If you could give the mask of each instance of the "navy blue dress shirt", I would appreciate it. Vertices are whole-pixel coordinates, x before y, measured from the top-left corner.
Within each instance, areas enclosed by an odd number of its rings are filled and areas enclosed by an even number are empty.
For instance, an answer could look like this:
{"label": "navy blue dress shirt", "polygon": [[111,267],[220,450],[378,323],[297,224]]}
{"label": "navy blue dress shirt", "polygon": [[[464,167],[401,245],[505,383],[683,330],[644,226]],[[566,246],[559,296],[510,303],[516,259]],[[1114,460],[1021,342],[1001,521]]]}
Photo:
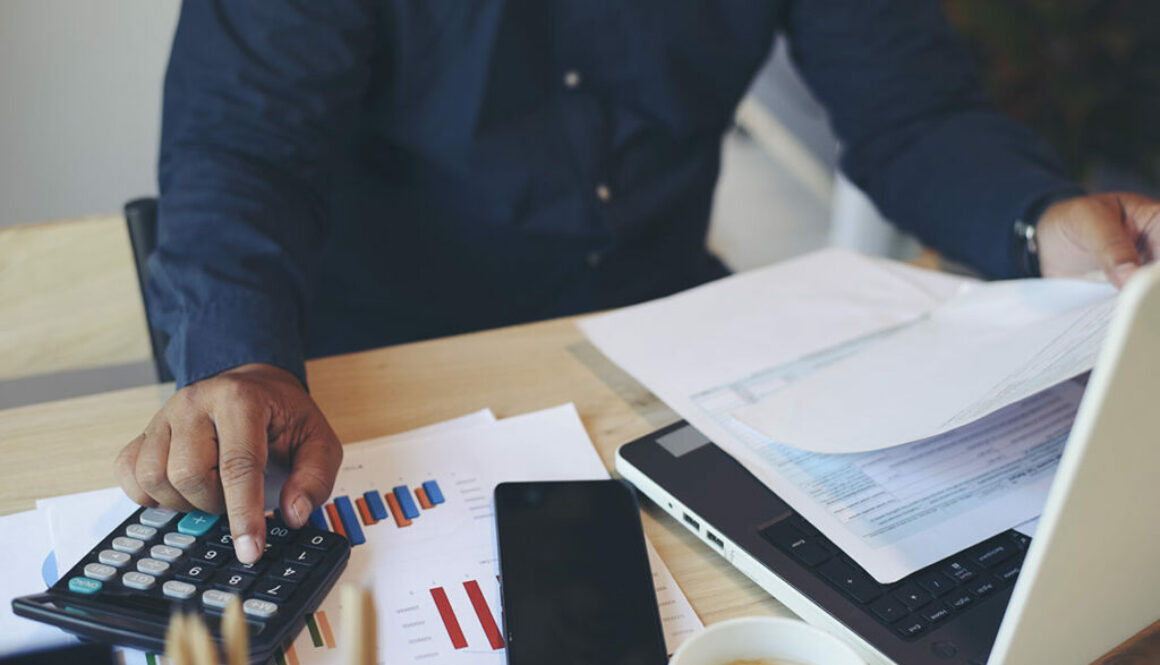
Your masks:
{"label": "navy blue dress shirt", "polygon": [[934,0],[189,0],[183,5],[166,78],[160,163],[159,247],[152,258],[147,300],[151,322],[169,333],[167,358],[181,386],[243,363],[270,362],[304,378],[303,359],[311,357],[632,303],[689,287],[726,274],[724,266],[705,249],[705,237],[723,137],[735,108],[780,32],[790,39],[795,62],[826,107],[844,146],[842,168],[891,219],[932,246],[995,277],[1013,274],[1012,224],[1038,201],[1074,189],[1041,139],[994,112]]}

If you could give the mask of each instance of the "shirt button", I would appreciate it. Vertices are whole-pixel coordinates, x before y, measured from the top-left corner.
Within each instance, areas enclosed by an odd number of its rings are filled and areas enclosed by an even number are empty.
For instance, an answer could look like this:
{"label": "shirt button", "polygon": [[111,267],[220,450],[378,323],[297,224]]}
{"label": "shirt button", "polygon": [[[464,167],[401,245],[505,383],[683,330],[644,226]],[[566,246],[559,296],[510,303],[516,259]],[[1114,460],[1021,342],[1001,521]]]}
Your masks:
{"label": "shirt button", "polygon": [[593,251],[588,254],[586,258],[588,265],[593,268],[598,267],[602,263],[603,257],[602,253],[597,251]]}
{"label": "shirt button", "polygon": [[564,73],[563,80],[565,86],[569,89],[574,89],[578,88],[581,82],[581,77],[578,71],[574,70],[569,70]]}
{"label": "shirt button", "polygon": [[611,198],[611,190],[606,184],[602,183],[597,185],[595,192],[598,199],[603,202],[607,203]]}

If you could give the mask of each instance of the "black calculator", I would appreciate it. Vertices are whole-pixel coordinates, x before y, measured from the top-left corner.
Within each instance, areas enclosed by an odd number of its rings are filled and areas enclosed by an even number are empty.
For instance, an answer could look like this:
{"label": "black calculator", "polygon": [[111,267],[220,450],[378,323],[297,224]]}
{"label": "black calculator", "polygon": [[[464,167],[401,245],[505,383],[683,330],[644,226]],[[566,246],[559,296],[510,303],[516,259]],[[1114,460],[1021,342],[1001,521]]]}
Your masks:
{"label": "black calculator", "polygon": [[81,561],[44,593],[13,599],[13,613],[59,627],[80,636],[144,650],[162,651],[169,618],[177,609],[201,613],[215,638],[221,642],[220,620],[227,603],[237,595],[250,628],[250,662],[265,663],[305,626],[305,616],[317,608],[347,565],[351,544],[341,535],[307,526],[299,530],[289,529],[276,513],[267,517],[266,548],[263,557],[254,564],[243,564],[235,557],[229,528],[224,517],[198,511],[184,514],[160,508],[140,508],[96,545]]}

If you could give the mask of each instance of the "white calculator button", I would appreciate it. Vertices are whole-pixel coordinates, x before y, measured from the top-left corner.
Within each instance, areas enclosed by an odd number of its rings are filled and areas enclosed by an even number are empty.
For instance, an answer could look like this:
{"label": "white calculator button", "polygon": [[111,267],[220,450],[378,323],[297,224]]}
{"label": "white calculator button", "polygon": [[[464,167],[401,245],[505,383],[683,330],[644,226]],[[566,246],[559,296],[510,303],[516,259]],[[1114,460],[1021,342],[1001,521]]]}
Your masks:
{"label": "white calculator button", "polygon": [[183,549],[190,547],[196,542],[196,537],[176,532],[169,532],[164,535],[163,541],[166,545]]}
{"label": "white calculator button", "polygon": [[137,567],[138,571],[151,575],[158,576],[167,572],[170,567],[169,563],[151,558],[142,558],[137,561]]}
{"label": "white calculator button", "polygon": [[135,538],[123,537],[118,537],[113,539],[112,544],[113,549],[122,552],[130,554],[134,554],[140,551],[144,546],[144,542]]}
{"label": "white calculator button", "polygon": [[124,586],[135,589],[144,590],[152,589],[156,582],[156,578],[151,575],[140,572],[127,572],[122,577],[122,582]]}
{"label": "white calculator button", "polygon": [[248,599],[243,604],[243,611],[248,615],[263,619],[272,617],[277,613],[278,607],[275,603],[258,599]]}
{"label": "white calculator button", "polygon": [[178,515],[176,511],[160,508],[148,508],[142,512],[139,518],[139,522],[143,525],[157,528],[164,527]]}
{"label": "white calculator button", "polygon": [[187,599],[192,597],[196,591],[196,587],[192,584],[176,580],[171,580],[164,583],[162,588],[164,596],[180,599]]}
{"label": "white calculator button", "polygon": [[113,566],[101,563],[90,563],[85,566],[84,571],[85,576],[89,578],[101,581],[108,581],[114,578],[117,573],[117,569]]}
{"label": "white calculator button", "polygon": [[126,527],[125,535],[132,538],[143,540],[150,540],[156,535],[157,529],[153,527],[140,524],[133,524]]}
{"label": "white calculator button", "polygon": [[101,551],[98,555],[98,559],[100,563],[119,568],[124,566],[130,561],[131,557],[127,553],[113,550],[107,549]]}
{"label": "white calculator button", "polygon": [[235,594],[219,590],[207,590],[202,595],[202,601],[205,606],[221,609],[224,609],[231,599],[235,597]]}
{"label": "white calculator button", "polygon": [[182,550],[176,547],[172,547],[167,545],[155,545],[150,550],[150,556],[155,559],[168,562],[173,562],[180,558],[183,554]]}

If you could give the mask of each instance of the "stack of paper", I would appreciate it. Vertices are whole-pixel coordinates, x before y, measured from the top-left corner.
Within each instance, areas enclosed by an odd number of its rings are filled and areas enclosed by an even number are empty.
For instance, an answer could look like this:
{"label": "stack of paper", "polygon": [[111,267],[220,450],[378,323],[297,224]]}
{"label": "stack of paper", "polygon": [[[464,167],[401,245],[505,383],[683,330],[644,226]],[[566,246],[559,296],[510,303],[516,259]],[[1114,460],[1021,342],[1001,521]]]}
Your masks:
{"label": "stack of paper", "polygon": [[1116,291],[1109,286],[1065,279],[988,284],[834,250],[828,250],[588,320],[580,325],[598,348],[744,465],[880,581],[889,583],[1039,514],[1082,392],[1082,385],[1066,380],[1091,368]]}
{"label": "stack of paper", "polygon": [[[347,446],[333,496],[355,499],[370,491],[390,493],[395,486],[438,488],[443,500],[404,525],[392,518],[376,522],[359,521],[362,544],[355,545],[341,583],[369,584],[374,588],[379,620],[379,662],[502,663],[504,659],[499,623],[499,601],[491,495],[495,485],[502,481],[599,479],[608,476],[572,405],[496,421],[488,410],[413,432]],[[136,508],[117,488],[40,501],[36,511],[0,518],[0,538],[12,539],[10,550],[29,554],[3,577],[3,599],[39,591],[69,569],[88,549]],[[339,594],[331,594],[307,621],[307,628],[275,658],[278,664],[342,663],[340,645],[342,610]],[[650,559],[669,652],[702,625],[666,567],[649,544]],[[7,602],[0,616],[0,653],[70,640],[64,633],[12,615]],[[157,655],[125,650],[123,662],[157,664]]]}

